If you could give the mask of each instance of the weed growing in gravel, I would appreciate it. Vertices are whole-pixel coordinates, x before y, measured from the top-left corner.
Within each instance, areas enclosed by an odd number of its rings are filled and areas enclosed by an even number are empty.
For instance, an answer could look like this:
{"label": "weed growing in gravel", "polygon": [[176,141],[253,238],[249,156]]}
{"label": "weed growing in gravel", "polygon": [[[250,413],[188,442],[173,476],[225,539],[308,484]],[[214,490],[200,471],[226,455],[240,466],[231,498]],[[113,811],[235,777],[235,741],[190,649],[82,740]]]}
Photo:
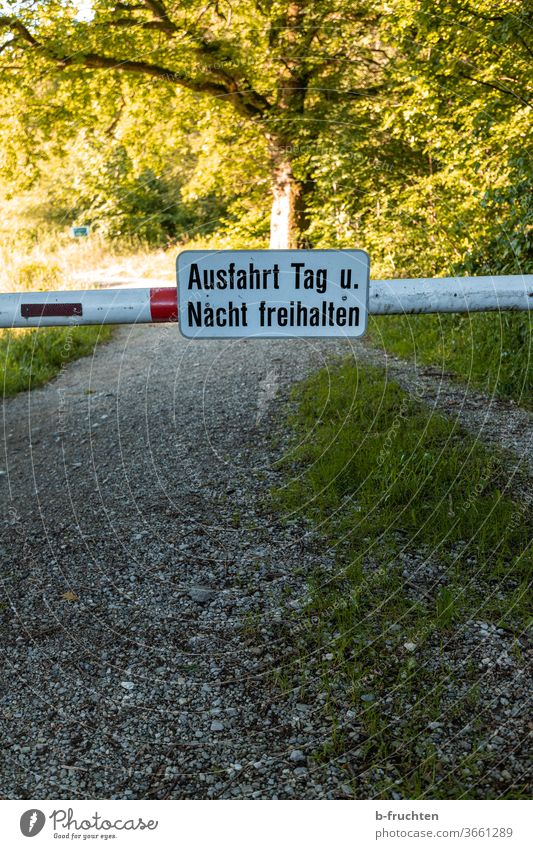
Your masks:
{"label": "weed growing in gravel", "polygon": [[[331,741],[316,756],[321,760],[342,754],[348,782],[360,789],[361,795],[443,798],[486,797],[496,792],[519,798],[525,791],[517,759],[513,776],[501,768],[502,752],[489,744],[497,730],[515,753],[525,694],[518,689],[509,696],[516,701],[514,713],[494,712],[500,695],[513,688],[511,674],[520,679],[520,651],[529,616],[526,593],[531,574],[530,518],[528,507],[512,497],[504,458],[488,451],[455,424],[414,401],[377,369],[356,370],[350,362],[312,376],[295,390],[290,421],[294,436],[293,449],[283,462],[289,480],[273,494],[274,503],[288,521],[300,516],[311,517],[337,555],[336,572],[318,572],[309,583],[310,600],[301,622],[309,622],[297,651],[307,656],[331,726]],[[489,660],[483,657],[492,642],[497,646]],[[512,765],[514,756],[504,752],[505,761]]]}

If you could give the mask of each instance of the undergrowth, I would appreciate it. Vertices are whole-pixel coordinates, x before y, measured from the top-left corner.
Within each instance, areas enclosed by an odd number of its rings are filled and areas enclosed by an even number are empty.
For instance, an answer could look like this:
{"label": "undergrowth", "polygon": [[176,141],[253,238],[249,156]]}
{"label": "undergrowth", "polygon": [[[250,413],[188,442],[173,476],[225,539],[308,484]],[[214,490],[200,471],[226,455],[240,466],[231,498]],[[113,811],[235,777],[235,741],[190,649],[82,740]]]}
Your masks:
{"label": "undergrowth", "polygon": [[529,313],[489,313],[474,314],[401,316],[378,317],[372,321],[370,337],[372,342],[403,358],[413,358],[419,363],[437,366],[450,372],[462,381],[491,395],[514,401],[527,408],[533,409],[533,367],[532,320]]}
{"label": "undergrowth", "polygon": [[[528,589],[531,577],[530,507],[513,493],[505,458],[488,450],[449,419],[430,411],[375,369],[358,370],[351,361],[313,375],[295,390],[290,421],[294,445],[282,462],[288,481],[273,494],[274,503],[285,519],[311,518],[325,541],[336,553],[335,573],[319,568],[310,582],[308,603],[303,615],[304,636],[296,650],[301,668],[310,666],[303,658],[322,658],[306,676],[318,678],[331,724],[331,738],[316,758],[339,758],[358,795],[361,775],[370,776],[376,794],[386,798],[395,792],[406,798],[476,798],[490,793],[492,785],[480,777],[497,764],[488,744],[495,720],[476,708],[484,681],[474,660],[457,667],[457,647],[479,620],[501,629],[519,647],[530,618]],[[352,707],[360,731],[350,737],[341,732],[345,707]],[[475,718],[468,748],[455,752],[453,742]],[[519,797],[526,792],[522,784],[497,788],[504,796]],[[443,736],[436,738],[428,729],[430,723],[441,723]]]}
{"label": "undergrowth", "polygon": [[9,330],[0,331],[0,371],[1,391],[3,396],[13,395],[18,392],[35,388],[54,378],[67,363],[80,357],[92,354],[96,344],[108,340],[112,333],[112,326],[97,327],[70,327]]}

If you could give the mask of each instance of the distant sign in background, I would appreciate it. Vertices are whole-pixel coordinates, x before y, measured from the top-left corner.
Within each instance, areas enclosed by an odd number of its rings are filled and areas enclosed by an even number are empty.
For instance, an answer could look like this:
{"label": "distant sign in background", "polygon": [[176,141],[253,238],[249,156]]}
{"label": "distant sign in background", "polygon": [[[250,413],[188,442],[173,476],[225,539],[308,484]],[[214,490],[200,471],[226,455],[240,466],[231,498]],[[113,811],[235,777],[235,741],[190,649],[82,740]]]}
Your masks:
{"label": "distant sign in background", "polygon": [[90,231],[90,227],[86,225],[82,225],[76,226],[71,227],[71,236],[74,238],[85,238],[89,236]]}
{"label": "distant sign in background", "polygon": [[177,257],[178,319],[182,334],[189,338],[288,337],[357,337],[364,334],[367,324],[369,276],[369,256],[362,250],[261,250],[255,251],[240,250],[236,251],[184,251]]}

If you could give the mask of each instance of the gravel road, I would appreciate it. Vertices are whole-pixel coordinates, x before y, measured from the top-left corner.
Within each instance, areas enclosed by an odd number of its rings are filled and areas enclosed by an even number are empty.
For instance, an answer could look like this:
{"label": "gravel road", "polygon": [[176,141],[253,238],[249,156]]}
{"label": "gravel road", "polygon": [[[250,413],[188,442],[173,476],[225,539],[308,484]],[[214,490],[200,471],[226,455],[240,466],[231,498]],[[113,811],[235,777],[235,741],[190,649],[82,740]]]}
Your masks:
{"label": "gravel road", "polygon": [[[279,479],[272,467],[280,452],[272,438],[290,385],[348,348],[337,342],[284,341],[188,342],[171,326],[120,329],[111,344],[99,348],[95,356],[71,365],[49,386],[5,402],[0,482],[2,497],[2,580],[1,641],[5,673],[0,688],[0,725],[3,743],[0,795],[5,798],[337,798],[349,796],[339,764],[317,765],[309,756],[329,738],[320,703],[302,703],[300,693],[279,688],[285,648],[291,641],[291,616],[304,602],[307,576],[314,568],[333,569],[333,560],[304,524],[282,525],[263,508],[264,495]],[[531,417],[524,413],[525,428],[517,450],[531,438]]]}

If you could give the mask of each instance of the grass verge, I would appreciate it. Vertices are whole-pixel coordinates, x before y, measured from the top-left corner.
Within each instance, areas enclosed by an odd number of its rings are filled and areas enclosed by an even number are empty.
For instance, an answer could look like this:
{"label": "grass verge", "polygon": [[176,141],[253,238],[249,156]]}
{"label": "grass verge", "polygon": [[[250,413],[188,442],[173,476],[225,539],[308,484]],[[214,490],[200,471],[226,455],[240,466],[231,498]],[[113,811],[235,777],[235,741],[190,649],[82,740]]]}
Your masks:
{"label": "grass verge", "polygon": [[315,757],[343,770],[352,794],[364,798],[485,798],[493,796],[523,797],[527,792],[519,748],[527,731],[527,698],[524,692],[524,632],[530,619],[527,588],[531,577],[530,510],[525,500],[511,496],[504,459],[487,450],[449,420],[426,409],[375,369],[356,370],[351,363],[342,363],[335,370],[316,373],[295,390],[290,420],[294,444],[283,462],[288,482],[272,494],[275,505],[288,521],[301,516],[311,519],[335,555],[334,568],[319,567],[310,582],[308,603],[296,622],[300,634],[293,665],[302,671],[291,685],[312,690],[329,718],[330,736]]}
{"label": "grass verge", "polygon": [[109,326],[99,327],[70,327],[11,330],[0,331],[0,377],[3,396],[13,395],[18,392],[35,388],[50,380],[58,374],[63,366],[75,359],[92,354],[97,343],[109,340],[113,329]]}
{"label": "grass verge", "polygon": [[490,394],[512,400],[529,409],[533,409],[533,373],[532,318],[528,313],[487,313],[477,314],[402,316],[381,317],[373,320],[371,326],[371,340],[397,355],[406,358],[414,358],[421,363],[439,366],[454,373],[456,377]]}

